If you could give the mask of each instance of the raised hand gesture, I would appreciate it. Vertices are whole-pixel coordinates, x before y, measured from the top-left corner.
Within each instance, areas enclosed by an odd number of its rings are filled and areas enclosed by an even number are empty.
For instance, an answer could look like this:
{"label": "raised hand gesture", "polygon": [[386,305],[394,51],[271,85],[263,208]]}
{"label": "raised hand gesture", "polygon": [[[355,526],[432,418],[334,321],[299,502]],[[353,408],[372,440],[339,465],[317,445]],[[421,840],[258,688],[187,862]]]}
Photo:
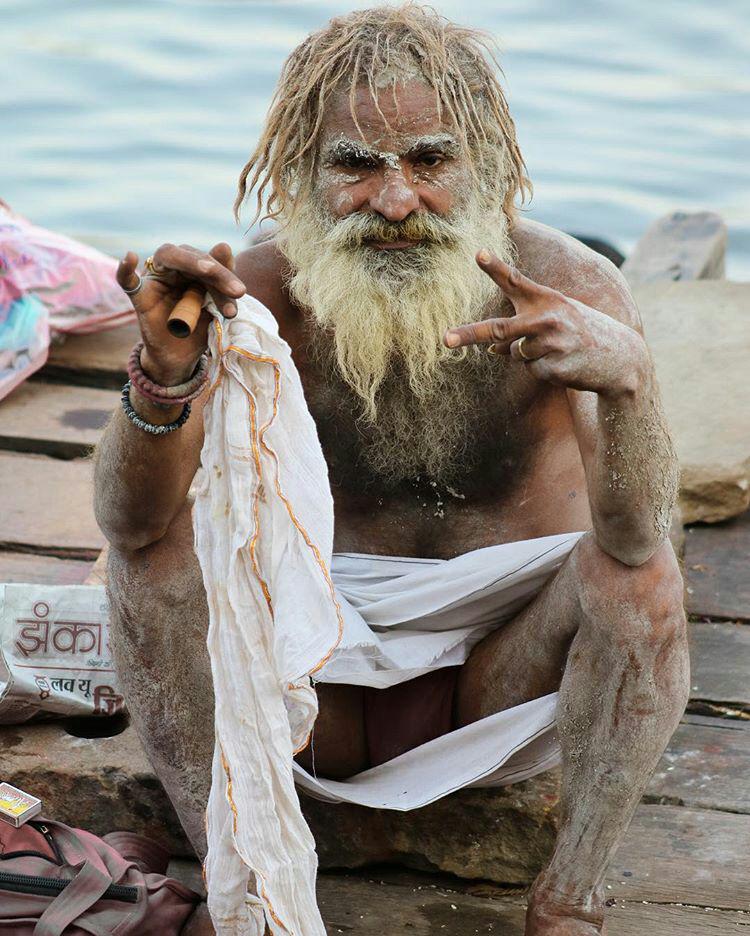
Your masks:
{"label": "raised hand gesture", "polygon": [[538,284],[486,251],[477,253],[477,263],[498,285],[513,307],[514,314],[508,317],[493,318],[448,329],[444,337],[445,346],[455,348],[467,345],[485,344],[492,353],[505,354],[524,364],[535,377],[560,386],[614,396],[634,392],[648,363],[648,355],[644,341],[634,329],[595,309],[554,289]]}

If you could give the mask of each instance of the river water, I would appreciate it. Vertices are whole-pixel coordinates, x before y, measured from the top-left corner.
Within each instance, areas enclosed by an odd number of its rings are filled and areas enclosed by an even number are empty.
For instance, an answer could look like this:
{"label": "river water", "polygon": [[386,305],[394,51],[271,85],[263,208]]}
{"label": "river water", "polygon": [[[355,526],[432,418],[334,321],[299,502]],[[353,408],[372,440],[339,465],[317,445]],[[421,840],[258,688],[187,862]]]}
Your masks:
{"label": "river water", "polygon": [[[348,2],[254,2],[250,0],[0,0],[0,196],[39,224],[62,231],[118,255],[130,247],[144,255],[165,239],[207,247],[221,238],[240,248],[244,236],[230,215],[237,177],[258,133],[282,61],[296,43],[332,15],[363,4]],[[535,189],[529,216],[569,231],[603,237],[627,252],[652,219],[674,208],[718,210],[730,226],[728,276],[750,280],[750,0],[495,0],[438,0],[433,5],[453,19],[490,30],[500,42],[508,96]]]}

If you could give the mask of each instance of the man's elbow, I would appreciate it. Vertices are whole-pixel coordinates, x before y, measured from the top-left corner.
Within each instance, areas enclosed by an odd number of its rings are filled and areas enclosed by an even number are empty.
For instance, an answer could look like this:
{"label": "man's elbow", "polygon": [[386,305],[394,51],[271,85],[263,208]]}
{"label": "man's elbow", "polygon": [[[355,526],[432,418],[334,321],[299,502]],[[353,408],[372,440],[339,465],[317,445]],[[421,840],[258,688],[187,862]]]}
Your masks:
{"label": "man's elbow", "polygon": [[166,528],[144,525],[138,526],[127,519],[117,518],[108,515],[108,511],[99,504],[95,504],[95,517],[100,530],[111,547],[125,554],[137,552],[160,540],[166,532]]}

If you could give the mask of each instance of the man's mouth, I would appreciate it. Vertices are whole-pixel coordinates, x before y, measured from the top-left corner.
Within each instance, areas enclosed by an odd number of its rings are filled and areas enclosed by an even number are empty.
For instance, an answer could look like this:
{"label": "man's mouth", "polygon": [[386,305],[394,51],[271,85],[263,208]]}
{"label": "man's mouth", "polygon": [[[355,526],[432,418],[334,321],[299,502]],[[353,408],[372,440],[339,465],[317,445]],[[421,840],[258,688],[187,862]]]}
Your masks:
{"label": "man's mouth", "polygon": [[405,249],[417,246],[422,242],[415,240],[402,239],[400,240],[386,242],[384,241],[367,241],[367,246],[371,247],[378,250]]}

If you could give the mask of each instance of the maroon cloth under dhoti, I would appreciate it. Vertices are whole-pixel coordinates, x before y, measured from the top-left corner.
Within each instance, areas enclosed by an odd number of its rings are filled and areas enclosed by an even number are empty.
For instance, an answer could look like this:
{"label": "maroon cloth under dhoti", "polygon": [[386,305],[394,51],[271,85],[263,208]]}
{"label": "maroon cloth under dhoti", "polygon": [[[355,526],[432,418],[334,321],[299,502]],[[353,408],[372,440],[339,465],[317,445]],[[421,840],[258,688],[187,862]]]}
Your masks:
{"label": "maroon cloth under dhoti", "polygon": [[418,677],[384,689],[365,687],[364,698],[364,715],[365,729],[371,768],[454,730],[453,703],[456,683],[460,666],[453,666],[438,669]]}

